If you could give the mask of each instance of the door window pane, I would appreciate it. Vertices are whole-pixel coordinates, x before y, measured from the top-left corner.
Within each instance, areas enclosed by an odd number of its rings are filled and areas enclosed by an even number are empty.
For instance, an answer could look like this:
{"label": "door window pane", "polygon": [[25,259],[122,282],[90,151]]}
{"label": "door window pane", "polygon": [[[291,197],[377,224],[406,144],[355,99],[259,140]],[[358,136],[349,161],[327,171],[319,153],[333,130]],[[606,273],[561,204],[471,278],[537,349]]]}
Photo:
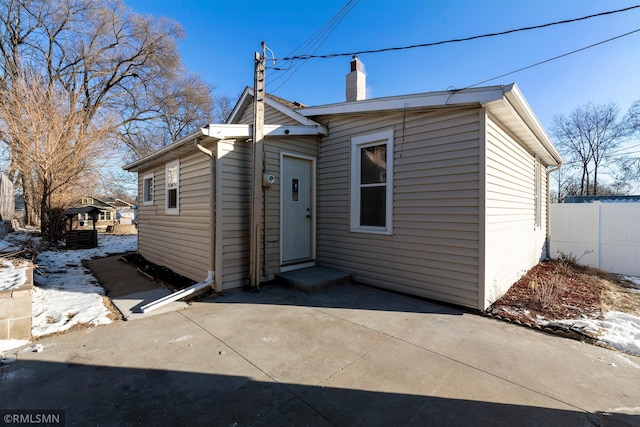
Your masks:
{"label": "door window pane", "polygon": [[295,178],[293,178],[292,181],[292,201],[299,201],[299,180]]}

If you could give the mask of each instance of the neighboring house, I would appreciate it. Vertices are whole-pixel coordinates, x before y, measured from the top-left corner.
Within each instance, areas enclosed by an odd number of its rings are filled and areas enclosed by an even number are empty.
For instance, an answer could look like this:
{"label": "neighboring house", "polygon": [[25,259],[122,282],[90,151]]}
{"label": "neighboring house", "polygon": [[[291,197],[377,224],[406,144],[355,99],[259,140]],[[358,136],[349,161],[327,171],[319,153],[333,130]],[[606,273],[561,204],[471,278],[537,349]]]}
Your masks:
{"label": "neighboring house", "polygon": [[135,224],[137,221],[137,210],[135,206],[130,206],[132,207],[128,207],[120,209],[116,212],[116,219],[119,224]]}
{"label": "neighboring house", "polygon": [[[98,207],[100,210],[97,220],[96,226],[99,231],[104,231],[110,226],[117,224],[133,224],[137,218],[137,211],[135,205],[119,198],[99,198],[91,196],[86,196],[77,200],[72,206],[72,208]],[[78,214],[76,218],[77,222],[73,226],[74,229],[92,229],[93,225],[91,218],[89,214]]]}
{"label": "neighboring house", "polygon": [[264,196],[252,202],[252,156],[253,90],[246,88],[226,125],[209,125],[123,168],[139,174],[139,251],[145,258],[197,281],[214,277],[213,287],[219,292],[245,286],[251,269],[251,212],[259,216],[258,263],[261,282],[272,279],[280,272],[317,265],[349,272],[357,282],[483,310],[531,267],[545,257],[548,228],[548,185],[550,168],[558,167],[563,161],[516,85],[500,86],[361,100],[364,82],[356,59],[347,78],[348,102],[312,107],[307,107],[268,95],[265,100],[264,166],[258,165],[259,177],[264,173]]}
{"label": "neighboring house", "polygon": [[[116,208],[110,203],[104,200],[91,196],[84,196],[76,201],[70,208],[97,208],[99,211],[95,227],[99,231],[104,232],[108,226],[113,226],[116,222]],[[72,229],[84,229],[88,230],[93,229],[94,225],[90,214],[86,213],[78,213],[72,224]]]}
{"label": "neighboring house", "polygon": [[134,224],[137,219],[137,213],[135,205],[124,200],[117,198],[112,199],[102,199],[104,200],[116,209],[116,222],[120,224]]}

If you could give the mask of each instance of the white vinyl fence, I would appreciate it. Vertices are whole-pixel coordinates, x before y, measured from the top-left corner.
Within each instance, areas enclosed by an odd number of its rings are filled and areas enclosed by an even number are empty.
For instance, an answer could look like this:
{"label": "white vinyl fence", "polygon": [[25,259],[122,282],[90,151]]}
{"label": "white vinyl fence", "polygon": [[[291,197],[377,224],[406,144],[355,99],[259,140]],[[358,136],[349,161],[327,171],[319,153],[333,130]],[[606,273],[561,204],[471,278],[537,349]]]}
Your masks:
{"label": "white vinyl fence", "polygon": [[560,253],[569,254],[579,259],[579,263],[599,268],[608,272],[633,276],[640,276],[640,203],[555,203],[550,205],[550,253],[552,258],[557,258]]}

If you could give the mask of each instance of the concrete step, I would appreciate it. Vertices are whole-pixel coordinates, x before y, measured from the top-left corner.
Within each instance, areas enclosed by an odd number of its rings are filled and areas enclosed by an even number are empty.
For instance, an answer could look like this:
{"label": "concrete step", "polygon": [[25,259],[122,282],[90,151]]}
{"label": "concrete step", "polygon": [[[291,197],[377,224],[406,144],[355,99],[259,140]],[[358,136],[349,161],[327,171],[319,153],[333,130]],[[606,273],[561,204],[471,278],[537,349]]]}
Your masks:
{"label": "concrete step", "polygon": [[312,267],[276,274],[277,280],[303,292],[309,293],[318,292],[331,287],[347,284],[351,283],[351,274],[323,267],[315,266]]}

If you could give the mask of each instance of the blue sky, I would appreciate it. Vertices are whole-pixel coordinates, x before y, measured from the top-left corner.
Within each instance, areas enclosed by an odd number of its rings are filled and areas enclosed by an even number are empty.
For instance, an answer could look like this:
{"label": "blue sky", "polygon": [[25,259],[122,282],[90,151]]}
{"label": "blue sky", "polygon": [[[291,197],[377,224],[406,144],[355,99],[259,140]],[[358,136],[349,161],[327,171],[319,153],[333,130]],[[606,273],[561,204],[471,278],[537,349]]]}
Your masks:
{"label": "blue sky", "polygon": [[[287,57],[334,16],[348,0],[299,1],[205,0],[125,0],[126,4],[138,13],[166,16],[183,25],[186,35],[179,45],[183,60],[189,71],[198,73],[219,92],[235,97],[248,85],[253,85],[253,57],[263,40],[278,58]],[[367,70],[368,97],[380,97],[461,88],[640,28],[640,8],[626,12],[558,26],[480,40],[393,52],[359,55]],[[564,20],[640,4],[640,1],[605,0],[449,0],[445,1],[427,0],[360,0],[317,50],[315,54],[330,54],[411,45],[465,37]],[[517,83],[544,127],[548,129],[554,114],[569,114],[576,106],[591,102],[600,103],[617,102],[623,113],[640,95],[640,32],[521,72],[487,82],[483,85]],[[289,100],[309,105],[318,105],[344,101],[345,76],[349,70],[350,57],[308,60],[295,73],[267,70],[267,91]]]}

